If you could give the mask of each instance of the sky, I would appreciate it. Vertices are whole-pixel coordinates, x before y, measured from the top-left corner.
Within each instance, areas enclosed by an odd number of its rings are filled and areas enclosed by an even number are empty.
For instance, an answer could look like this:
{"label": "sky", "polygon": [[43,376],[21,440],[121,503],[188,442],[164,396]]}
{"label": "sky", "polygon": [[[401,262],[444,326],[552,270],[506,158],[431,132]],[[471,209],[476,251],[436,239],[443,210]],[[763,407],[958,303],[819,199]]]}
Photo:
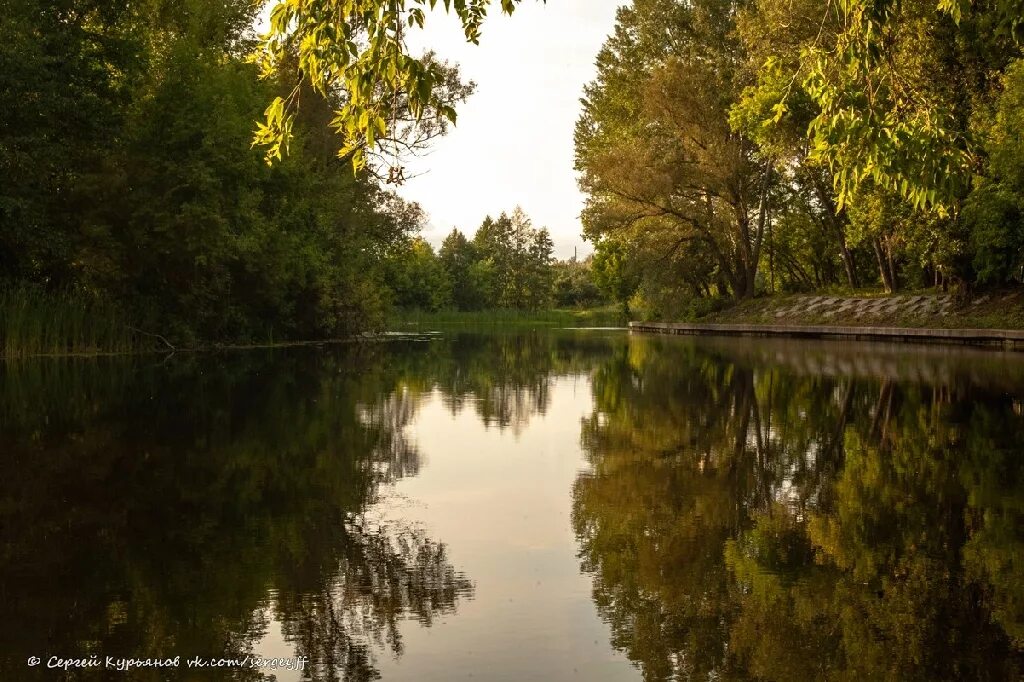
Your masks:
{"label": "sky", "polygon": [[494,2],[478,46],[467,44],[456,19],[439,11],[429,13],[425,30],[409,35],[409,47],[414,54],[430,47],[442,58],[459,64],[463,78],[477,83],[476,93],[458,109],[458,125],[445,137],[434,141],[430,153],[406,163],[406,175],[416,175],[397,190],[405,199],[419,203],[429,218],[422,235],[436,247],[454,226],[471,236],[484,217],[512,211],[518,204],[532,219],[535,226],[549,228],[554,242],[556,258],[592,253],[592,246],[582,239],[579,215],[584,205],[573,166],[573,134],[584,85],[595,77],[594,57],[613,28],[616,8],[626,0],[524,0],[512,17],[500,14]]}

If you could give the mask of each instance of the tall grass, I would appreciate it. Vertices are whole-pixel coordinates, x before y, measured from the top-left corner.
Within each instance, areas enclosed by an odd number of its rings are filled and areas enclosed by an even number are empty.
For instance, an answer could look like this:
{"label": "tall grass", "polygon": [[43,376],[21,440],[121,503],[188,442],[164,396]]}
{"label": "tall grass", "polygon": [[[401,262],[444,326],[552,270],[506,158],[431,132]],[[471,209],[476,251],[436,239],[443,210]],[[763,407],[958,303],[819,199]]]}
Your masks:
{"label": "tall grass", "polygon": [[396,311],[389,317],[388,324],[390,329],[433,326],[442,327],[454,326],[475,327],[578,327],[623,326],[626,322],[625,316],[617,308],[602,308],[587,310],[560,309],[533,311],[525,310],[503,309],[476,311],[442,311],[434,312],[412,311]]}
{"label": "tall grass", "polygon": [[126,316],[112,303],[78,292],[50,292],[29,288],[0,289],[0,349],[4,358],[17,358],[44,355],[119,353],[135,350],[141,344],[150,344],[132,331]]}

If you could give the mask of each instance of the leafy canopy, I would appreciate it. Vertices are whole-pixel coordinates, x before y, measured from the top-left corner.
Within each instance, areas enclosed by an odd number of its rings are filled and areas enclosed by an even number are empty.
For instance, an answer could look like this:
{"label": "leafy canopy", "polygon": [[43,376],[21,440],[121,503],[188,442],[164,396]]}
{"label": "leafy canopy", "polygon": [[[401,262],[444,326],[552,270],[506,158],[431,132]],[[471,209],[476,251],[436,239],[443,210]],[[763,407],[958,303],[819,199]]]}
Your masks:
{"label": "leafy canopy", "polygon": [[[270,26],[253,58],[266,78],[272,77],[297,60],[299,81],[289,95],[276,97],[265,110],[265,120],[258,125],[253,144],[265,147],[268,164],[287,152],[302,81],[308,81],[314,91],[325,97],[342,96],[331,124],[345,139],[339,155],[351,158],[356,171],[365,166],[367,150],[373,151],[396,125],[397,111],[401,103],[419,120],[428,111],[439,120],[456,121],[456,111],[447,99],[440,97],[434,87],[444,79],[443,65],[427,57],[410,56],[406,40],[409,31],[425,27],[426,13],[441,4],[446,12],[457,14],[468,42],[478,45],[482,25],[493,0],[277,0],[270,11]],[[502,13],[511,15],[522,0],[499,0]],[[388,180],[399,183],[401,169],[392,168]]]}
{"label": "leafy canopy", "polygon": [[[769,56],[757,75],[759,86],[748,91],[745,107],[758,109],[757,98],[778,97],[762,124],[775,127],[788,115],[794,95],[808,96],[818,111],[808,125],[811,158],[827,166],[832,172],[838,209],[849,203],[863,186],[873,186],[898,194],[916,208],[946,214],[967,189],[980,157],[957,103],[963,92],[937,87],[935,77],[952,57],[941,50],[972,32],[986,31],[991,39],[1020,44],[1024,4],[1019,0],[996,0],[987,4],[962,0],[837,0],[806,16],[810,31],[801,43],[790,47],[800,53],[799,63],[787,65],[796,72],[785,74],[784,57]],[[929,55],[939,57],[938,62],[928,63]]]}

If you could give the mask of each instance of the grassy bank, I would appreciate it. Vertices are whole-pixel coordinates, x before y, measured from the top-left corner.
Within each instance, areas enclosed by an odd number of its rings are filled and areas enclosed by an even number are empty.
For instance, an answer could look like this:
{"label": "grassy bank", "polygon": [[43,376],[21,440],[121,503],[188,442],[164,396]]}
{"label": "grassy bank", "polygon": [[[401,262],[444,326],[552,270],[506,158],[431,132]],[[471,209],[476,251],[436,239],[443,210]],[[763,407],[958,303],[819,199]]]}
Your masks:
{"label": "grassy bank", "polygon": [[[173,349],[161,336],[134,328],[128,317],[114,304],[75,292],[53,293],[32,289],[0,290],[0,359],[13,359],[42,356],[91,355],[121,354]],[[416,311],[397,311],[388,319],[386,328],[391,331],[417,331],[442,328],[485,328],[592,327],[625,326],[627,319],[616,307],[586,310],[544,310],[540,311],[496,310],[467,312],[447,311],[428,313]],[[205,344],[178,350],[263,348],[322,344],[341,341],[340,339],[236,344]]]}
{"label": "grassy bank", "polygon": [[400,331],[411,328],[440,327],[520,327],[524,328],[543,327],[591,327],[624,326],[628,320],[619,309],[612,307],[584,310],[565,309],[532,311],[518,310],[448,311],[429,312],[415,311],[396,311],[388,320],[387,329]]}
{"label": "grassy bank", "polygon": [[0,356],[7,359],[44,355],[123,353],[153,346],[152,341],[132,330],[125,315],[113,304],[79,293],[53,293],[30,289],[0,290]]}

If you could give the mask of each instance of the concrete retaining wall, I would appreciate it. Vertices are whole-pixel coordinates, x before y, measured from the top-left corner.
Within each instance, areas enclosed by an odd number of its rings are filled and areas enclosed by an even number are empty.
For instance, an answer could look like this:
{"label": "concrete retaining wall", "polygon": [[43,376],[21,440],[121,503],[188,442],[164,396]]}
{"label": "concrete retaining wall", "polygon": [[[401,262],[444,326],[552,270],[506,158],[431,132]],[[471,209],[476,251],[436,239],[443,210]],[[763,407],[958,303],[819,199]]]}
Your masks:
{"label": "concrete retaining wall", "polygon": [[805,325],[714,324],[682,323],[629,322],[631,332],[643,332],[686,335],[703,335],[804,338],[827,339],[882,340],[890,342],[935,343],[997,347],[1007,350],[1024,351],[1024,330],[983,329],[951,329],[853,326]]}

